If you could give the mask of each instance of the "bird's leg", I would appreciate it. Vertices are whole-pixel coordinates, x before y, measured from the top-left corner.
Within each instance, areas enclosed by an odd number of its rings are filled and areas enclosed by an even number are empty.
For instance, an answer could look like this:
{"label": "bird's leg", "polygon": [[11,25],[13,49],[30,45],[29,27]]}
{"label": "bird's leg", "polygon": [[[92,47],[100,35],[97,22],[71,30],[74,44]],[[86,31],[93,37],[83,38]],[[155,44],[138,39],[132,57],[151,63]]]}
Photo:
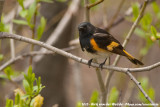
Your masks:
{"label": "bird's leg", "polygon": [[90,59],[88,62],[88,65],[90,69],[91,64],[93,60],[94,59]]}
{"label": "bird's leg", "polygon": [[101,69],[102,71],[102,68],[105,63],[107,59],[108,58],[106,58],[103,63],[102,62],[99,66]]}

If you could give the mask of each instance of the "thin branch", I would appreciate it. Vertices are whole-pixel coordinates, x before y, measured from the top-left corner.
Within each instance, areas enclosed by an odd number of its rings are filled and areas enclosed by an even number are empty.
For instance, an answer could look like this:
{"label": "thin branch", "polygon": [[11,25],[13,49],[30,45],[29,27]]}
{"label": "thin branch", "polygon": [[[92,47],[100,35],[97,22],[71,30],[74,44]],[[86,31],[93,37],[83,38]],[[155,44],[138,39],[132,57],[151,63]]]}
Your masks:
{"label": "thin branch", "polygon": [[[58,54],[64,56],[80,63],[88,65],[88,60],[83,59],[79,57],[67,52],[52,46],[40,41],[34,40],[29,38],[14,34],[10,34],[6,32],[0,32],[0,39],[10,38],[11,40],[11,38],[16,40],[21,41],[32,44],[37,45],[49,50]],[[126,68],[111,66],[103,66],[103,69],[107,69],[116,71],[120,72],[125,73],[129,71],[130,72],[142,72],[149,71],[160,66],[160,62],[158,62],[154,64],[149,66],[138,68]],[[91,63],[91,66],[97,68],[99,67],[99,64],[95,63]]]}
{"label": "thin branch", "polygon": [[[101,92],[102,96],[101,103],[105,104],[106,103],[106,99],[105,95],[106,97],[105,91],[105,87],[104,83],[100,69],[97,67],[96,69],[96,73],[98,80]],[[97,60],[94,59],[94,60],[97,64]]]}
{"label": "thin branch", "polygon": [[[140,82],[138,82],[134,76],[129,72],[126,72],[126,73],[136,85],[140,90],[148,101],[152,104],[155,104],[147,94],[143,89]],[[152,106],[157,107],[155,105]]]}
{"label": "thin branch", "polygon": [[90,22],[90,11],[88,10],[91,10],[87,7],[89,3],[89,0],[84,0],[85,5],[84,18],[85,23],[86,22]]}
{"label": "thin branch", "polygon": [[[35,39],[36,27],[37,18],[37,14],[39,9],[39,5],[40,4],[36,3],[36,7],[33,17],[33,28],[31,28],[32,32],[32,39]],[[30,52],[32,52],[34,49],[34,45],[32,44],[30,48]],[[32,65],[32,57],[30,57],[30,59],[29,64]]]}
{"label": "thin branch", "polygon": [[[13,39],[10,39],[10,47],[11,51],[10,49],[11,53],[11,58],[15,58],[15,43]],[[17,6],[18,8],[18,2],[17,4],[16,2],[15,7],[13,14],[14,12],[13,17],[14,19],[17,13],[18,9]],[[11,20],[10,25],[10,30],[9,28],[10,31],[8,32],[13,33],[13,22]]]}
{"label": "thin branch", "polygon": [[96,1],[96,2],[92,4],[88,4],[87,7],[89,9],[99,4],[105,0],[100,0]]}
{"label": "thin branch", "polygon": [[[10,39],[10,44],[11,54],[11,58],[15,58],[15,44],[13,39]],[[11,23],[10,26],[10,33],[12,33],[13,27],[13,23]]]}
{"label": "thin branch", "polygon": [[[23,54],[11,59],[2,65],[0,67],[0,71],[3,71],[5,68],[18,61],[28,57],[33,57],[37,55],[50,55],[50,54],[54,55],[56,53],[51,51],[44,52],[36,51],[31,51],[33,52],[25,53]],[[71,46],[71,47],[61,49],[65,51],[70,51],[74,49],[79,48],[75,46]]]}

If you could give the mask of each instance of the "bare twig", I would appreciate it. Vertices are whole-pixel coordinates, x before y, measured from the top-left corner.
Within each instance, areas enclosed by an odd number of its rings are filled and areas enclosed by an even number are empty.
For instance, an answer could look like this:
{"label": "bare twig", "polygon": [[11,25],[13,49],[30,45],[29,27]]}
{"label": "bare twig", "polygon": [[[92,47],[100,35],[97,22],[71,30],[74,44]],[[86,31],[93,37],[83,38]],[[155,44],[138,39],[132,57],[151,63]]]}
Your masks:
{"label": "bare twig", "polygon": [[89,9],[99,4],[105,0],[100,0],[96,1],[96,2],[92,4],[88,4],[87,7]]}
{"label": "bare twig", "polygon": [[[36,3],[36,7],[33,17],[33,28],[31,29],[32,31],[32,39],[35,39],[36,28],[37,16],[38,11],[39,7],[39,4]],[[31,53],[34,49],[34,45],[32,44],[30,48]],[[29,62],[31,66],[32,64],[32,57],[30,57],[30,61]]]}
{"label": "bare twig", "polygon": [[[11,53],[11,58],[15,58],[15,44],[13,39],[10,39],[10,43]],[[13,14],[14,12],[13,17],[14,19],[17,13],[18,8],[16,7],[18,7],[18,3],[16,3],[16,4]],[[13,33],[13,22],[11,20],[10,25],[10,33]]]}
{"label": "bare twig", "polygon": [[[145,0],[145,1],[139,14],[136,20],[132,26],[129,32],[124,41],[122,45],[124,46],[122,47],[125,47],[129,40],[129,39],[133,33],[136,27],[143,16],[144,11],[148,2],[148,0]],[[107,87],[108,88],[109,88],[109,84],[112,76],[114,72],[112,71],[110,71],[107,77],[106,86],[106,94],[108,91]],[[118,54],[116,58],[115,59],[115,60],[113,64],[114,66],[117,65],[118,61],[119,61],[120,57]]]}
{"label": "bare twig", "polygon": [[[102,98],[101,99],[101,103],[105,104],[106,103],[106,99],[105,95],[106,97],[105,92],[105,87],[104,82],[102,76],[101,71],[97,66],[96,71],[96,73],[98,80],[101,92]],[[97,60],[95,59],[94,60],[97,64]]]}
{"label": "bare twig", "polygon": [[89,0],[84,0],[85,6],[85,12],[84,10],[85,16],[84,14],[84,19],[86,22],[90,22],[90,11],[88,10],[91,10],[87,7],[89,3]]}
{"label": "bare twig", "polygon": [[[46,43],[35,40],[25,37],[20,36],[15,34],[10,34],[6,32],[0,32],[0,39],[10,38],[11,40],[11,38],[16,40],[21,41],[32,44],[37,45],[49,50],[58,54],[64,56],[80,63],[88,65],[88,60],[83,59],[72,54],[57,48],[47,44]],[[160,66],[160,62],[158,62],[154,64],[149,66],[138,68],[124,68],[112,66],[103,66],[103,69],[107,69],[120,72],[125,73],[129,71],[130,72],[142,72],[149,71]],[[97,68],[99,67],[99,64],[95,63],[91,63],[91,66]]]}
{"label": "bare twig", "polygon": [[91,8],[99,4],[105,0],[99,0],[96,2],[92,4],[89,4],[89,0],[84,0],[85,6],[85,17],[84,15],[85,19],[84,17],[85,21],[89,22],[90,20],[90,8]]}
{"label": "bare twig", "polygon": [[[10,39],[10,43],[11,53],[11,58],[15,58],[15,47],[14,40],[12,39]],[[10,33],[12,33],[13,27],[13,23],[11,23],[10,26]]]}
{"label": "bare twig", "polygon": [[[2,65],[0,67],[0,71],[2,71],[8,66],[16,62],[17,61],[21,60],[28,57],[33,57],[37,55],[47,55],[51,54],[54,55],[55,53],[56,52],[48,51],[44,52],[36,51],[31,51],[33,52],[25,53],[23,54],[11,59]],[[71,46],[71,47],[61,49],[65,51],[70,51],[74,49],[79,48],[75,46]]]}
{"label": "bare twig", "polygon": [[[152,104],[155,104],[147,94],[143,89],[140,82],[138,82],[134,76],[129,72],[126,72],[126,73],[136,85],[140,90],[148,101]],[[152,105],[155,107],[157,106]]]}

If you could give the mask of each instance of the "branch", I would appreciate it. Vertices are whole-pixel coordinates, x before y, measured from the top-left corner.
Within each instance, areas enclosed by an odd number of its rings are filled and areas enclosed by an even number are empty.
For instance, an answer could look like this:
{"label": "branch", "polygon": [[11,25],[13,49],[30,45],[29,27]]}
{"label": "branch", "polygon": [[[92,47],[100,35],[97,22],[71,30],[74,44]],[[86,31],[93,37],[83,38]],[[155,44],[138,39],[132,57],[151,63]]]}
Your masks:
{"label": "branch", "polygon": [[90,22],[90,17],[89,13],[90,11],[88,10],[91,10],[87,7],[89,2],[88,0],[84,0],[85,6],[85,8],[84,15],[85,13],[84,18],[85,23],[86,22]]}
{"label": "branch", "polygon": [[[134,76],[129,72],[126,72],[126,73],[136,85],[140,90],[148,101],[152,104],[155,104],[147,94],[143,89],[140,82],[138,82]],[[155,105],[152,106],[157,107]]]}
{"label": "branch", "polygon": [[92,4],[87,5],[86,7],[89,9],[99,4],[105,0],[98,0],[98,1]]}
{"label": "branch", "polygon": [[[50,54],[54,55],[56,53],[51,51],[44,52],[36,51],[31,51],[33,52],[25,53],[23,54],[11,59],[2,65],[0,67],[0,71],[3,71],[5,68],[14,63],[17,61],[21,60],[28,57],[33,57],[37,55],[50,55]],[[75,46],[72,46],[67,48],[61,49],[65,51],[70,51],[74,49],[79,48]]]}
{"label": "branch", "polygon": [[[7,38],[11,39],[11,38],[16,40],[21,41],[32,44],[40,46],[51,51],[56,53],[57,54],[64,56],[80,63],[85,64],[88,66],[88,60],[83,59],[72,54],[64,51],[55,47],[52,46],[40,41],[35,40],[25,37],[23,37],[19,35],[6,33],[7,32],[0,32],[0,39],[4,39]],[[152,65],[144,67],[138,68],[124,68],[120,67],[108,66],[103,66],[103,70],[104,69],[112,70],[120,72],[125,73],[129,71],[130,72],[136,72],[149,71],[160,66],[160,62],[156,63]],[[91,66],[97,68],[99,68],[99,64],[95,63],[91,63]]]}

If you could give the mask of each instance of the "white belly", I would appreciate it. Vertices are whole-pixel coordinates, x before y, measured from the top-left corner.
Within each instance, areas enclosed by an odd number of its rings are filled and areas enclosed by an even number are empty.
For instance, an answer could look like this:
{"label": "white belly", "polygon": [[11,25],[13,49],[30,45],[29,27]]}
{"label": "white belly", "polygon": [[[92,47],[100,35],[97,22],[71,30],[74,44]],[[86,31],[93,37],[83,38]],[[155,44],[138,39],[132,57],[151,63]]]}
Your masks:
{"label": "white belly", "polygon": [[96,59],[103,59],[108,58],[111,54],[111,52],[106,52],[108,51],[104,52],[100,52],[94,53],[93,54],[88,52],[85,50],[85,52],[84,50],[85,54],[91,58]]}

